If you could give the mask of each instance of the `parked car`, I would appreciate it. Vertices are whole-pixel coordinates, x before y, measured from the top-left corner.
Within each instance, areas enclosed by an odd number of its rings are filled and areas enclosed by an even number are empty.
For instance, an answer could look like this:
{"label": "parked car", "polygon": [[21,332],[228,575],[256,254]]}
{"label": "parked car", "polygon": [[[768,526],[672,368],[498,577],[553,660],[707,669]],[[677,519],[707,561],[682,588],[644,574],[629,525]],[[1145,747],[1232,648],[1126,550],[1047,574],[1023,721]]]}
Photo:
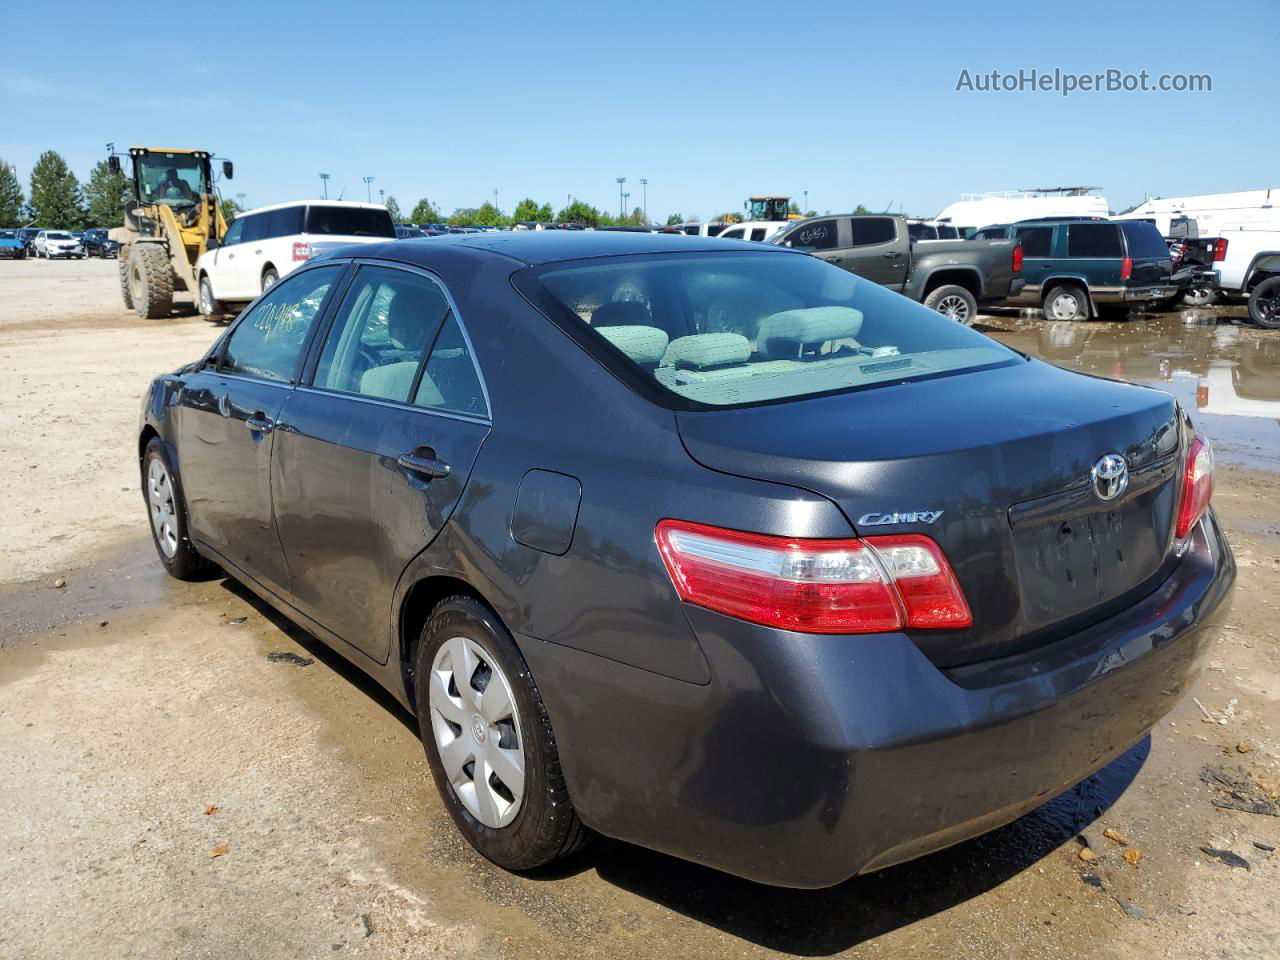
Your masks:
{"label": "parked car", "polygon": [[104,259],[110,257],[118,257],[119,251],[119,245],[117,241],[110,239],[108,232],[105,228],[92,228],[84,232],[82,243],[85,249],[86,255],[90,257],[97,256]]}
{"label": "parked car", "polygon": [[249,302],[302,263],[344,246],[397,238],[396,228],[384,206],[357,202],[325,201],[285,203],[261,208],[238,215],[220,240],[211,241],[196,263],[195,271],[199,288],[198,303],[202,315],[218,318],[226,312],[227,304]]}
{"label": "parked car", "polygon": [[908,220],[898,215],[844,215],[820,217],[794,222],[770,241],[777,245],[802,250],[905,295],[960,322],[971,325],[977,317],[979,304],[997,302],[1017,292],[1023,285],[1021,253],[1016,240],[962,241],[917,244],[911,240]]}
{"label": "parked car", "polygon": [[557,231],[445,237],[428,244],[372,244],[304,264],[253,302],[201,358],[150,385],[137,439],[143,490],[160,563],[179,579],[220,568],[371,675],[417,716],[429,767],[452,820],[481,854],[509,869],[531,869],[572,853],[595,831],[768,883],[819,888],[950,845],[1014,819],[1099,769],[1140,740],[1189,686],[1226,611],[1235,563],[1209,502],[1213,458],[1172,395],[1158,390],[1084,376],[1030,358],[816,258],[764,244],[648,234]]}
{"label": "parked car", "polygon": [[1175,277],[1182,271],[1190,274],[1182,288],[1180,303],[1190,307],[1203,307],[1211,305],[1218,296],[1218,283],[1216,264],[1224,258],[1228,242],[1222,237],[1200,237],[1197,221],[1191,218],[1177,217],[1172,220],[1169,233],[1165,238],[1169,250]]}
{"label": "parked car", "polygon": [[718,234],[710,234],[710,224],[707,235],[717,235],[723,239],[744,240],[755,242],[767,241],[796,221],[788,221],[758,220],[726,225]]}
{"label": "parked car", "polygon": [[913,218],[908,218],[907,223],[909,236],[912,241],[958,240],[963,239],[956,228],[950,224]]}
{"label": "parked car", "polygon": [[0,229],[0,258],[13,259],[24,259],[26,255],[26,248],[15,229]]}
{"label": "parked car", "polygon": [[1247,299],[1249,318],[1254,324],[1271,329],[1280,328],[1280,231],[1242,229],[1223,231],[1221,239],[1223,244],[1220,258],[1215,254],[1218,289],[1222,295],[1233,300]]}
{"label": "parked car", "polygon": [[34,242],[34,248],[38,256],[48,259],[61,258],[75,258],[80,259],[85,256],[84,247],[67,231],[61,231],[41,230],[37,235]]}
{"label": "parked car", "polygon": [[395,224],[394,227],[395,234],[397,239],[405,239],[420,238],[424,236],[424,231],[413,225],[399,224]]}
{"label": "parked car", "polygon": [[[1005,301],[1008,305],[1041,307],[1047,319],[1064,321],[1123,316],[1135,305],[1163,301],[1179,295],[1191,272],[1175,281],[1168,245],[1153,224],[1137,221],[1115,221],[1083,217],[1019,222],[1008,226],[1011,236],[1022,242],[1025,287]],[[991,227],[977,232],[984,235]]]}
{"label": "parked car", "polygon": [[31,257],[37,256],[34,246],[35,237],[40,233],[43,228],[29,227],[17,228],[16,233],[18,237],[24,245],[26,256]]}

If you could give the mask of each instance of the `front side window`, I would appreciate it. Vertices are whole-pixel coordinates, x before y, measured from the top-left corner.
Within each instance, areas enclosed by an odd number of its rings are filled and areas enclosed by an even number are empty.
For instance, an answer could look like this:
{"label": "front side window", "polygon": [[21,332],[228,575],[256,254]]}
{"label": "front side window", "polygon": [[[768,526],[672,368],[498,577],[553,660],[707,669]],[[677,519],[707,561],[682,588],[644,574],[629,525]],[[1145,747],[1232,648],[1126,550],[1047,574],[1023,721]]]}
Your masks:
{"label": "front side window", "polygon": [[526,269],[516,276],[516,285],[530,301],[632,385],[661,404],[681,409],[747,405],[864,388],[1016,362],[1018,356],[998,343],[935,312],[819,259],[783,252],[742,252],[610,258]]}
{"label": "front side window", "polygon": [[892,218],[884,217],[856,217],[851,219],[851,246],[871,245],[895,241],[897,234],[895,222]]}
{"label": "front side window", "polygon": [[1119,231],[1116,225],[1108,223],[1072,223],[1067,226],[1068,242],[1068,256],[1087,258],[1121,258],[1123,254]]}
{"label": "front side window", "polygon": [[245,218],[236,218],[229,226],[222,242],[222,246],[230,246],[241,242],[245,222]]}
{"label": "front side window", "polygon": [[309,333],[331,286],[341,274],[343,268],[337,264],[303,271],[275,285],[255,303],[252,309],[243,314],[230,334],[219,365],[220,371],[282,382],[291,381],[296,374]]}
{"label": "front side window", "polygon": [[720,234],[721,238],[732,239],[742,239],[744,235],[744,228],[738,227],[727,229]]}
{"label": "front side window", "polygon": [[449,306],[439,286],[426,277],[394,268],[363,266],[350,287],[327,338],[312,383],[317,387],[407,403],[417,380],[421,362]]}
{"label": "front side window", "polygon": [[1021,241],[1025,257],[1046,257],[1050,256],[1053,232],[1053,226],[1040,226],[1038,227],[1018,227],[1015,232],[1015,237]]}
{"label": "front side window", "polygon": [[786,235],[785,244],[792,248],[806,251],[835,249],[838,245],[838,221],[834,219],[816,221],[810,224],[802,224]]}

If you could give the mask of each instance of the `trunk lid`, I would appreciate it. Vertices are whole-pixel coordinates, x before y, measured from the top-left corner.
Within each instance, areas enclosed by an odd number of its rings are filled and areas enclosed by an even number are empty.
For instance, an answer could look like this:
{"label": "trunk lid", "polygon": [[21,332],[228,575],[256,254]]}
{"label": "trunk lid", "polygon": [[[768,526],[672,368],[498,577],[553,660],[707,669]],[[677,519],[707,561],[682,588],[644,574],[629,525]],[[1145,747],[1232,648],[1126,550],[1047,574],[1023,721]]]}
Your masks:
{"label": "trunk lid", "polygon": [[[1075,374],[1031,359],[1013,366],[887,386],[836,396],[734,410],[677,413],[680,434],[691,457],[713,470],[805,488],[835,501],[860,535],[919,532],[936,539],[950,560],[975,616],[973,626],[965,631],[915,631],[912,638],[939,666],[948,667],[1015,653],[1058,638],[1113,613],[1153,589],[1169,572],[1178,480],[1179,424],[1175,400],[1161,391]],[[1109,452],[1125,457],[1129,487],[1110,502],[1099,499],[1090,470]]]}

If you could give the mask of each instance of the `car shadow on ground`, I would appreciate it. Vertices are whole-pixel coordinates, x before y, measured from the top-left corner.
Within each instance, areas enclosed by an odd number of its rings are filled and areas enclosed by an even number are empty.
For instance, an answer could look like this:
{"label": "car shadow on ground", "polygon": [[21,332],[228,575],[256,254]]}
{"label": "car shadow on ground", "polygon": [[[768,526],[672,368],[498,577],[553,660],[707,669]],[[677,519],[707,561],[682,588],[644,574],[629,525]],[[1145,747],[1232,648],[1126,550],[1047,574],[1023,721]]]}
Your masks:
{"label": "car shadow on ground", "polygon": [[[602,840],[561,864],[522,875],[536,882],[554,882],[592,871],[603,881],[691,919],[767,949],[802,956],[825,956],[840,952],[942,912],[989,891],[1036,864],[1066,842],[1078,837],[1119,799],[1143,767],[1150,752],[1150,737],[1146,738],[1093,775],[1013,823],[940,852],[821,890],[794,890],[763,885],[620,841]],[[386,690],[322,641],[289,620],[230,577],[222,586],[253,608],[307,652],[381,705],[417,737],[417,720]],[[485,869],[500,870],[475,856],[475,862]]]}

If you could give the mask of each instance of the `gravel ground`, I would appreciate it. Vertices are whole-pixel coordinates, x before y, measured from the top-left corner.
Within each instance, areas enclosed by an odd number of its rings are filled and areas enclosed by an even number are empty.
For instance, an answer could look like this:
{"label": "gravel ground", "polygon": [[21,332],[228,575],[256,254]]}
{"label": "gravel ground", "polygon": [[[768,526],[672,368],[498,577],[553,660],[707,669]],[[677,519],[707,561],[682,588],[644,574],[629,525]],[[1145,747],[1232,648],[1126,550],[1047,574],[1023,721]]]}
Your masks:
{"label": "gravel ground", "polygon": [[[1020,958],[1077,957],[1272,958],[1280,938],[1280,869],[1270,847],[1280,846],[1280,818],[1219,809],[1200,773],[1209,766],[1279,790],[1280,480],[1268,467],[1273,423],[1249,423],[1221,469],[1215,502],[1234,544],[1241,571],[1231,625],[1193,691],[1214,722],[1186,697],[1145,741],[1099,774],[1011,826],[927,858],[816,893],[769,889],[622,844],[602,844],[555,874],[514,877],[477,858],[459,838],[434,793],[412,718],[333,653],[259,604],[232,580],[183,585],[163,577],[153,557],[138,496],[133,438],[140,392],[152,375],[197,355],[217,329],[194,316],[144,322],[120,309],[114,262],[0,262],[0,423],[7,455],[0,459],[0,613],[0,946],[1,957],[465,957],[628,958],[800,956]],[[1181,369],[1227,361],[1240,344],[1197,347],[1181,333],[1185,319],[1166,315],[1127,325],[1091,324],[1089,355],[1117,356],[1115,374],[1160,381],[1141,365],[1178,335]],[[992,334],[1036,353],[1038,323],[1011,315],[989,319]],[[1201,847],[1234,852],[1248,868],[1213,860]],[[269,661],[272,652],[296,653],[306,664]]]}

